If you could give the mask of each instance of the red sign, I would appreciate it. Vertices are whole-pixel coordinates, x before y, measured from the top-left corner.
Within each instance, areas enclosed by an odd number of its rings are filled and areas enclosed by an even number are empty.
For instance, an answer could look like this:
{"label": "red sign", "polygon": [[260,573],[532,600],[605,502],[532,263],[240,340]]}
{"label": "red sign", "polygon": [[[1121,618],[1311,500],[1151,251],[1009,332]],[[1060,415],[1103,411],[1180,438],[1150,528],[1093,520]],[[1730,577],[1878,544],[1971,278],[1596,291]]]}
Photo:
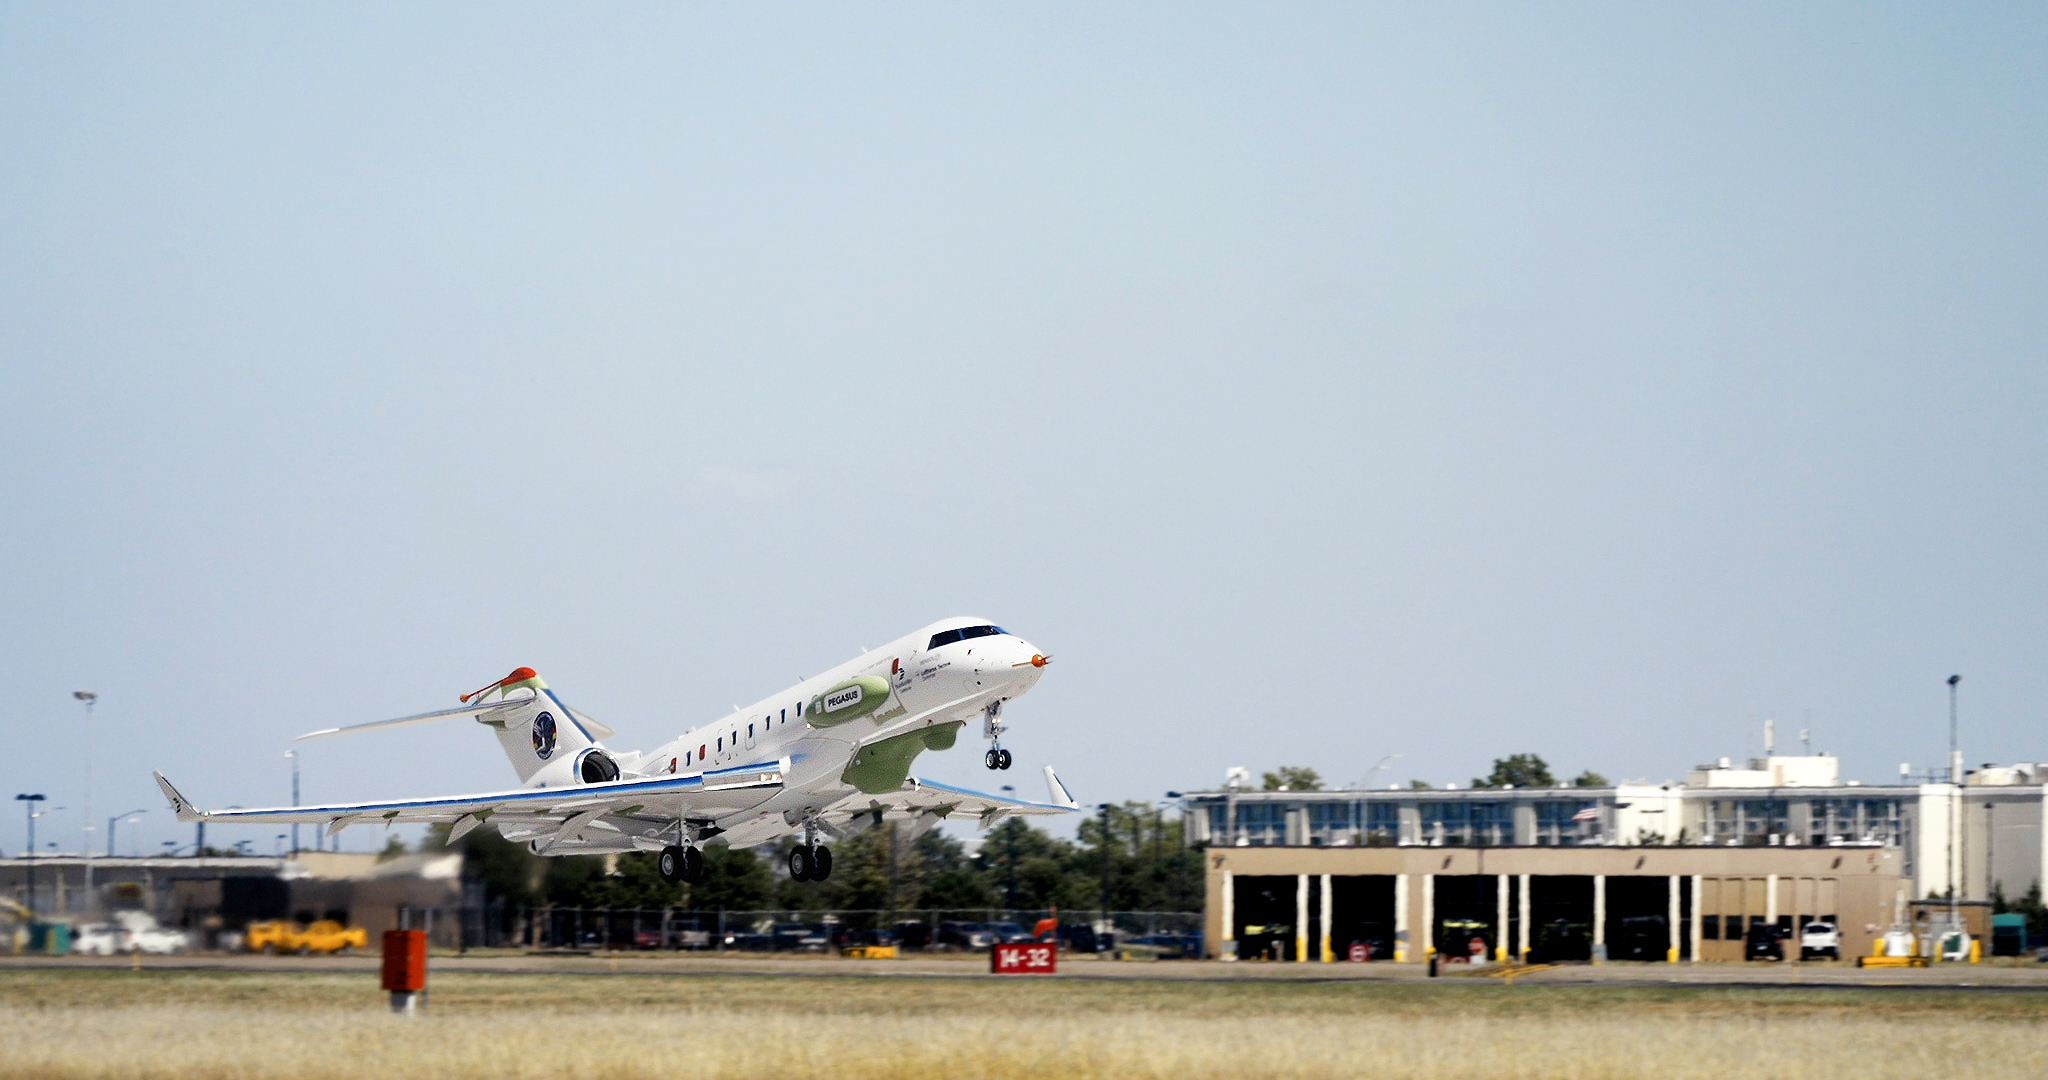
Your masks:
{"label": "red sign", "polygon": [[1022,943],[1018,944],[997,944],[993,946],[991,956],[991,971],[995,974],[1054,974],[1056,970],[1057,945],[1050,943]]}
{"label": "red sign", "polygon": [[1365,942],[1353,942],[1349,947],[1348,953],[1350,962],[1369,962],[1371,958],[1371,946]]}

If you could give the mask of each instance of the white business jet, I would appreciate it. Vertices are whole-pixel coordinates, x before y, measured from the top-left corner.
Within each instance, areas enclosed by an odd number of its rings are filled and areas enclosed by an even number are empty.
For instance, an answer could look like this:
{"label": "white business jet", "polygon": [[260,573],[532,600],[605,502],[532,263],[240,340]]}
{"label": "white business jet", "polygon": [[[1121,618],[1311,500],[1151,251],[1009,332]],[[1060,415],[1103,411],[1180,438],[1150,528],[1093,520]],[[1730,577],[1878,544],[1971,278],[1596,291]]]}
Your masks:
{"label": "white business jet", "polygon": [[450,822],[450,842],[487,823],[540,855],[654,851],[664,881],[696,882],[704,876],[700,845],[714,836],[744,848],[796,833],[803,839],[788,855],[788,870],[796,881],[825,880],[833,860],[818,836],[839,837],[890,821],[908,821],[918,833],[952,816],[973,817],[983,830],[1010,816],[1063,814],[1079,808],[1049,765],[1044,770],[1050,802],[1001,798],[910,776],[912,764],[921,751],[951,749],[964,725],[977,721],[990,744],[983,761],[991,769],[1009,769],[1012,754],[1001,746],[1003,705],[1036,685],[1050,659],[1024,640],[982,619],[943,620],[644,753],[613,751],[601,742],[615,732],[565,704],[535,671],[523,667],[478,691],[461,695],[462,707],[306,734],[310,739],[468,716],[492,730],[522,781],[519,789],[463,796],[264,809],[197,810],[160,772],[154,775],[181,822],[325,824],[330,837],[352,824]]}

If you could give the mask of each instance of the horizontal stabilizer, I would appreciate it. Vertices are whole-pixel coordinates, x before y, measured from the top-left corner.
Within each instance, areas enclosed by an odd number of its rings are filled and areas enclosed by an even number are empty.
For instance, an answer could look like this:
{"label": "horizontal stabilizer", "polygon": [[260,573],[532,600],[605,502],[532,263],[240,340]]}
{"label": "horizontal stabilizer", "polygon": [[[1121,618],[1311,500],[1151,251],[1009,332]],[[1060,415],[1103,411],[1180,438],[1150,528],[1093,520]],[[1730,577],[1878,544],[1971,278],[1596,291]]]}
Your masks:
{"label": "horizontal stabilizer", "polygon": [[459,717],[477,716],[496,710],[524,705],[536,699],[533,695],[485,704],[475,704],[392,719],[314,731],[297,737],[296,741],[432,722]]}

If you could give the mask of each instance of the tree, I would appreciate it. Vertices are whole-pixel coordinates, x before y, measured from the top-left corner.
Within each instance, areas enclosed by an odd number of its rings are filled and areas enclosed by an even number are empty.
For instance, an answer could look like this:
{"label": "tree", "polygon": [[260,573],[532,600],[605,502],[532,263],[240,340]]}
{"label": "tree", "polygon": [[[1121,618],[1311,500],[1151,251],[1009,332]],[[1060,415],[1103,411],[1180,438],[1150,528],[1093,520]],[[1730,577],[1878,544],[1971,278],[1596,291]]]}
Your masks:
{"label": "tree", "polygon": [[1585,788],[1598,788],[1611,786],[1607,778],[1599,773],[1589,769],[1581,772],[1572,782],[1572,787]]}
{"label": "tree", "polygon": [[1432,786],[1428,781],[1417,779],[1411,779],[1409,786],[1411,790],[1431,790]]}
{"label": "tree", "polygon": [[1513,787],[1518,788],[1540,787],[1545,788],[1558,786],[1545,761],[1537,754],[1527,753],[1494,760],[1492,771],[1486,779],[1473,779],[1471,786],[1476,789]]}
{"label": "tree", "polygon": [[1320,791],[1323,783],[1317,771],[1310,767],[1282,766],[1277,769],[1263,774],[1263,789],[1267,791]]}

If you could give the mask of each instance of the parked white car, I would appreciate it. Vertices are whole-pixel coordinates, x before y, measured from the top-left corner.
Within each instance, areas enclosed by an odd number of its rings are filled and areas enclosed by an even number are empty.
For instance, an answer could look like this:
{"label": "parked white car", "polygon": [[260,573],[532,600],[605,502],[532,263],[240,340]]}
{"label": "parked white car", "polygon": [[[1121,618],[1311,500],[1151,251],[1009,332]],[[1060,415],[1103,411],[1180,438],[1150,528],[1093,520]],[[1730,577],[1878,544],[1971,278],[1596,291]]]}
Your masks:
{"label": "parked white car", "polygon": [[126,934],[125,951],[157,955],[166,955],[185,952],[189,946],[189,938],[185,933],[161,927],[154,917],[145,912],[132,911],[119,913],[116,917]]}
{"label": "parked white car", "polygon": [[72,953],[83,955],[109,956],[128,951],[128,935],[125,929],[113,923],[82,924],[74,928],[71,943]]}
{"label": "parked white car", "polygon": [[1807,923],[1802,929],[1799,953],[1801,960],[1823,955],[1839,961],[1841,954],[1841,935],[1835,923],[1816,921]]}

